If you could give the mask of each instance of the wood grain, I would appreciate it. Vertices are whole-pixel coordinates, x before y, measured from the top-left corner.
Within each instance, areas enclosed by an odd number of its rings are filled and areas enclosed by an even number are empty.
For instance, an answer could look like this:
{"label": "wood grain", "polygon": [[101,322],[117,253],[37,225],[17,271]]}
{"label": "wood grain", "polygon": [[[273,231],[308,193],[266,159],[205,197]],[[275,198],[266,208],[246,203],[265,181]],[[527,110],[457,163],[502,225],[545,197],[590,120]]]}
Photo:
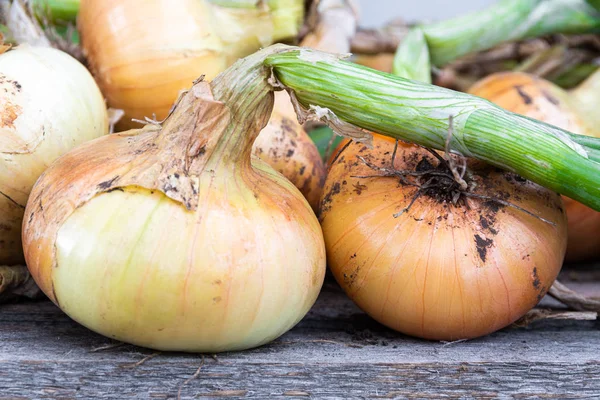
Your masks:
{"label": "wood grain", "polygon": [[[371,398],[600,398],[600,325],[598,321],[542,320],[524,328],[508,328],[481,339],[451,343],[428,342],[400,335],[376,323],[354,306],[333,283],[328,283],[314,308],[299,325],[272,344],[246,352],[221,354],[215,357],[198,355],[188,354],[159,353],[129,345],[97,349],[115,343],[76,324],[49,302],[0,305],[0,399],[93,398],[120,399],[136,398],[169,399],[222,398],[286,399],[295,398],[358,399]],[[600,294],[600,282],[589,277],[598,273],[592,271],[582,276],[580,272],[568,285],[588,294]],[[560,307],[555,301],[544,299],[542,306]]]}

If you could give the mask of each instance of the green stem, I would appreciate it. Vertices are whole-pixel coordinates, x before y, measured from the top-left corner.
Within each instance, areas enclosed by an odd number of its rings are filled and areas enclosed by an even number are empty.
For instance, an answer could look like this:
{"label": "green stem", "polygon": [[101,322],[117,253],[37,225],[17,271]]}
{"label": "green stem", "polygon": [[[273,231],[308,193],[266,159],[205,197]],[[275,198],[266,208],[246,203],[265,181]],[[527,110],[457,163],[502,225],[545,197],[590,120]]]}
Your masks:
{"label": "green stem", "polygon": [[74,23],[78,14],[80,5],[80,0],[33,0],[31,4],[34,12],[37,17],[45,18],[54,23]]}
{"label": "green stem", "polygon": [[597,10],[600,11],[600,0],[587,0],[588,5],[589,4]]}
{"label": "green stem", "polygon": [[[600,31],[600,11],[585,0],[502,0],[488,9],[445,21],[420,26],[433,64],[437,66],[441,66],[457,58],[470,53],[488,49],[503,42],[520,40],[555,33],[571,34],[596,32]],[[399,65],[415,65],[423,50],[414,50],[414,43],[402,43],[399,47],[395,69],[398,74],[403,73]],[[414,57],[400,56],[404,46],[413,47]],[[408,79],[416,77],[403,75]]]}
{"label": "green stem", "polygon": [[404,38],[395,55],[393,65],[393,74],[409,79],[414,79],[426,83],[431,83],[431,73],[430,54],[424,32],[419,26],[410,30],[406,37]]}
{"label": "green stem", "polygon": [[[294,91],[297,99],[305,107],[316,105],[328,108],[341,119],[359,127],[432,148],[443,150],[448,133],[450,116],[454,117],[453,135],[451,143],[452,151],[482,160],[501,168],[515,172],[539,184],[575,199],[600,211],[600,164],[587,157],[586,148],[573,142],[571,132],[506,111],[483,99],[469,95],[383,73],[345,61],[334,60],[330,55],[306,49],[301,50],[291,49],[286,52],[268,57],[264,63],[271,67],[282,84]],[[592,142],[594,149],[600,146],[598,140]]]}

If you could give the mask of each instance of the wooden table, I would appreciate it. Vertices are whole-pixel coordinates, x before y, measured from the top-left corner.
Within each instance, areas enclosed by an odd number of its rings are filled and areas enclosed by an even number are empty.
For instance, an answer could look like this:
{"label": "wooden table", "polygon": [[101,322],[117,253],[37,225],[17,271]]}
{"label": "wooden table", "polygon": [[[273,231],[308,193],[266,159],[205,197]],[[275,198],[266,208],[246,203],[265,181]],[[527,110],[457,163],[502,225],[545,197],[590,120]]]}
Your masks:
{"label": "wooden table", "polygon": [[[251,351],[221,354],[217,356],[163,353],[117,343],[93,333],[73,322],[49,302],[24,303],[0,306],[0,398],[75,398],[142,399],[210,398],[217,397],[266,399],[313,398],[343,399],[384,398],[579,398],[600,399],[600,323],[596,321],[542,320],[522,328],[510,327],[482,339],[450,343],[428,342],[400,335],[374,322],[349,301],[334,283],[326,284],[316,305],[301,323],[288,333],[271,344]],[[600,269],[568,274],[570,286],[588,294],[600,294]],[[542,306],[561,306],[557,303],[544,298]]]}

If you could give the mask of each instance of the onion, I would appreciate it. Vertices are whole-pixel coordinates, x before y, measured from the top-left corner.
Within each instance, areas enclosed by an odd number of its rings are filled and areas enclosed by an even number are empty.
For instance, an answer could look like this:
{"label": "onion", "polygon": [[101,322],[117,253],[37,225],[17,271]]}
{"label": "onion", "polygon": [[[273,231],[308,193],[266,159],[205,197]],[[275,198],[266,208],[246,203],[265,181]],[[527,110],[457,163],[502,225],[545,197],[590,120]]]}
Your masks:
{"label": "onion", "polygon": [[[478,82],[470,89],[470,93],[487,99],[510,111],[540,120],[575,133],[589,136],[600,137],[600,115],[597,110],[600,90],[600,71],[597,71],[577,88],[568,92],[548,81],[528,74],[517,72],[510,72],[494,74]],[[566,256],[566,260],[571,262],[598,259],[600,255],[600,213],[565,196],[564,199],[569,223],[568,228],[569,236]]]}
{"label": "onion", "polygon": [[356,304],[377,321],[400,332],[427,339],[454,340],[478,337],[507,326],[522,316],[542,298],[555,280],[562,264],[566,243],[566,218],[558,195],[518,176],[471,159],[466,163],[468,189],[461,191],[447,168],[440,166],[440,161],[424,148],[401,143],[395,152],[393,140],[375,134],[372,151],[360,143],[346,143],[333,162],[326,181],[321,207],[321,221],[325,239],[329,266],[339,284]]}
{"label": "onion", "polygon": [[273,106],[269,71],[261,65],[266,54],[279,51],[282,47],[274,46],[237,63],[210,83],[199,81],[183,96],[163,124],[151,123],[142,129],[107,136],[79,147],[52,165],[34,187],[26,212],[23,237],[27,264],[38,285],[59,307],[75,320],[95,331],[118,340],[162,350],[209,352],[245,349],[266,343],[287,331],[303,317],[317,298],[325,274],[325,250],[319,223],[306,200],[291,183],[258,158],[251,159],[252,143],[267,122]]}
{"label": "onion", "polygon": [[125,110],[125,115],[117,126],[118,130],[137,127],[132,118],[142,120],[155,114],[159,120],[165,118],[181,90],[188,89],[192,81],[202,74],[208,79],[212,79],[239,58],[279,40],[296,37],[303,17],[304,8],[302,0],[271,0],[267,2],[255,2],[228,0],[159,0],[150,2],[143,0],[86,0],[81,2],[78,24],[81,35],[83,48],[96,78],[111,107]]}
{"label": "onion", "polygon": [[45,169],[57,158],[79,144],[108,133],[107,111],[102,96],[91,75],[79,62],[61,51],[50,48],[40,48],[23,45],[0,55],[0,92],[4,94],[0,100],[0,151],[2,155],[0,162],[0,264],[15,264],[24,262],[21,240],[21,228],[24,210],[32,186]]}

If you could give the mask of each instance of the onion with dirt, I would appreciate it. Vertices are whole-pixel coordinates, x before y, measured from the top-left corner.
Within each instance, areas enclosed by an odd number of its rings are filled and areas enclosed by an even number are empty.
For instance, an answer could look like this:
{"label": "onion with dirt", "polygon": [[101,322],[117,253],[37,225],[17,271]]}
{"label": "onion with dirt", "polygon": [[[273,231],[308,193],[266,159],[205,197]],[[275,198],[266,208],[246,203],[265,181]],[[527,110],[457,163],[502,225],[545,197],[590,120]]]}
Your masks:
{"label": "onion with dirt", "polygon": [[448,341],[472,338],[488,334],[509,325],[524,315],[539,302],[554,282],[561,267],[566,245],[566,218],[562,202],[558,195],[513,173],[503,171],[482,162],[455,156],[444,156],[417,146],[401,143],[375,134],[372,150],[360,143],[348,142],[342,146],[330,168],[321,203],[321,224],[323,229],[329,266],[339,284],[357,305],[377,321],[400,332],[422,338]]}

